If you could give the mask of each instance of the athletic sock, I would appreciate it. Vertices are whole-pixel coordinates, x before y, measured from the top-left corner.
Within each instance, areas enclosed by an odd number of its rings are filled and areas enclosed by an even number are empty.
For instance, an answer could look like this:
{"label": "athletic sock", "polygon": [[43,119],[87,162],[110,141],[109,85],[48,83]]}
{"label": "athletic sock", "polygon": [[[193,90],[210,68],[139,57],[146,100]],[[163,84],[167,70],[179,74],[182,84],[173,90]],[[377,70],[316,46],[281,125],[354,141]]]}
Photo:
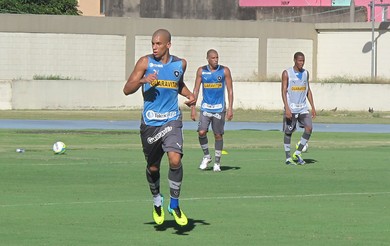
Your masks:
{"label": "athletic sock", "polygon": [[220,162],[223,146],[223,139],[219,140],[215,140],[215,163],[219,164]]}
{"label": "athletic sock", "polygon": [[[178,200],[178,199],[180,195],[181,185],[183,177],[183,168],[181,164],[180,165],[178,168],[170,168],[168,172],[168,180],[170,189],[170,193],[171,201],[174,205],[171,206],[175,206],[175,204],[178,204],[178,201],[174,201],[175,199]],[[170,208],[174,208],[176,207],[172,207]]]}
{"label": "athletic sock", "polygon": [[160,171],[150,172],[149,168],[146,168],[146,176],[149,186],[151,192],[153,196],[159,195],[160,193]]}
{"label": "athletic sock", "polygon": [[153,195],[153,201],[155,206],[160,207],[162,204],[162,198],[160,194],[156,195]]}
{"label": "athletic sock", "polygon": [[179,202],[178,198],[175,198],[171,197],[170,200],[170,206],[169,204],[170,208],[174,209],[178,207],[179,206]]}
{"label": "athletic sock", "polygon": [[291,157],[291,152],[290,154],[291,148],[291,136],[293,135],[289,134],[284,134],[284,147],[286,158],[287,159]]}
{"label": "athletic sock", "polygon": [[301,151],[302,151],[303,147],[307,144],[308,140],[310,139],[311,133],[305,132],[302,135],[301,140],[300,138],[300,143],[298,147],[298,150]]}
{"label": "athletic sock", "polygon": [[207,135],[203,136],[199,136],[198,139],[199,137],[199,142],[204,155],[205,156],[210,156],[209,151],[208,144],[208,140]]}

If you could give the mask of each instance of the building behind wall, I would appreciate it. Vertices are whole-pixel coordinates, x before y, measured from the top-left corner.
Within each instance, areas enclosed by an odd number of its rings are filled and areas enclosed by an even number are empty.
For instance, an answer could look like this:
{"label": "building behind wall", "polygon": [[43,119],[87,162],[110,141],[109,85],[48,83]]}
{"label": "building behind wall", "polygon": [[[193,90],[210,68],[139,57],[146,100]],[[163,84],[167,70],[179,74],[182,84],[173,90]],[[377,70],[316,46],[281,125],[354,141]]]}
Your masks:
{"label": "building behind wall", "polygon": [[78,0],[78,8],[82,13],[83,16],[105,16],[105,0]]}
{"label": "building behind wall", "polygon": [[[201,0],[203,1],[195,0],[102,0],[105,4],[105,16],[128,17],[157,18],[188,19],[232,20],[257,20],[266,21],[289,22],[322,23],[328,23],[351,22],[351,11],[353,11],[353,22],[367,22],[369,14],[367,3],[371,0],[355,0],[356,5],[353,9],[348,6],[351,1],[331,0],[291,0],[287,1],[281,0]],[[322,4],[310,4],[313,2]],[[376,13],[381,10],[378,8]],[[390,0],[382,0],[390,2]],[[303,1],[306,5],[302,4]]]}

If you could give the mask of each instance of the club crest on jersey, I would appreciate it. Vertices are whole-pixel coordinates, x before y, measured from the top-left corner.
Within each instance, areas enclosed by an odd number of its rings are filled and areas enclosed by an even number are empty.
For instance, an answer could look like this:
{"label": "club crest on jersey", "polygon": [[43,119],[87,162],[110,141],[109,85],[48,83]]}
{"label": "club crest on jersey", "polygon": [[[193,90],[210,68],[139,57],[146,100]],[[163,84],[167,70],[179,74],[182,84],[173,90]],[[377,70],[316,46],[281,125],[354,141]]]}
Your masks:
{"label": "club crest on jersey", "polygon": [[179,77],[180,73],[179,71],[175,70],[174,73],[175,77]]}
{"label": "club crest on jersey", "polygon": [[223,80],[222,79],[222,76],[218,76],[217,79],[219,81]]}

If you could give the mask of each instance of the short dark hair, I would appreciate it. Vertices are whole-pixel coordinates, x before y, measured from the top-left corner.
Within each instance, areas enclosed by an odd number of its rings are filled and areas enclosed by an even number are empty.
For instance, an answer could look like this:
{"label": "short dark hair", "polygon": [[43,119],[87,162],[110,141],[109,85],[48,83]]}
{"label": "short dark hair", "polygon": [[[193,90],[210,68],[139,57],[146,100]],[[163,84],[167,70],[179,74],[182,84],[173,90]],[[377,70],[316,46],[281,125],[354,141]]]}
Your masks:
{"label": "short dark hair", "polygon": [[171,35],[169,31],[165,29],[160,29],[156,30],[153,34],[153,37],[157,35],[164,35],[169,43],[170,41],[171,43]]}
{"label": "short dark hair", "polygon": [[213,53],[217,54],[218,56],[218,52],[214,49],[209,49],[207,52],[207,56],[208,58],[210,54]]}
{"label": "short dark hair", "polygon": [[295,60],[300,56],[305,57],[305,55],[301,52],[296,52],[294,55],[294,60]]}

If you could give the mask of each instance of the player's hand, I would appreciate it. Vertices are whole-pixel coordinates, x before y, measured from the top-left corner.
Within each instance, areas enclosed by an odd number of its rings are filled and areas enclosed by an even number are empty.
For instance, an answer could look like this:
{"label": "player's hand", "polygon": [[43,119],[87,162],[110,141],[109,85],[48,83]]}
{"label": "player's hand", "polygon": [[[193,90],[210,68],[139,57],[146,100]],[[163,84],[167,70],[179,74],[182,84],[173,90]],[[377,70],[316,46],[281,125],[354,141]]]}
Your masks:
{"label": "player's hand", "polygon": [[195,106],[196,102],[196,100],[193,94],[192,93],[188,96],[187,97],[188,100],[184,102],[188,107]]}
{"label": "player's hand", "polygon": [[196,121],[196,116],[197,112],[196,114],[196,109],[194,105],[192,106],[191,107],[191,119],[194,121]]}
{"label": "player's hand", "polygon": [[290,109],[288,107],[285,111],[285,115],[287,119],[291,120],[292,118],[292,114]]}
{"label": "player's hand", "polygon": [[147,83],[151,84],[152,82],[157,80],[157,72],[155,71],[156,72],[152,74],[148,74],[148,75],[143,77],[140,81],[142,84],[146,84]]}
{"label": "player's hand", "polygon": [[316,110],[314,109],[312,109],[311,114],[312,114],[312,118],[315,119],[316,117]]}
{"label": "player's hand", "polygon": [[228,120],[229,121],[233,119],[233,110],[229,108],[227,112],[227,115],[226,116]]}

